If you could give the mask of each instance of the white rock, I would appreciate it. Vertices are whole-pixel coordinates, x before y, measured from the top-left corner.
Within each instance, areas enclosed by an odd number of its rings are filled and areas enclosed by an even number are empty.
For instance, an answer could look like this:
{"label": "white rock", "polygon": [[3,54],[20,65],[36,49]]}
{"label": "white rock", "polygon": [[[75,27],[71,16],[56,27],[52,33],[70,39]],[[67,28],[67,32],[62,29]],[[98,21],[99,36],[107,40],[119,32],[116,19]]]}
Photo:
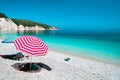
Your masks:
{"label": "white rock", "polygon": [[18,28],[20,30],[25,30],[24,26],[23,25],[19,25]]}
{"label": "white rock", "polygon": [[10,19],[6,18],[0,18],[0,29],[3,30],[17,30],[18,29],[16,24]]}
{"label": "white rock", "polygon": [[[17,26],[10,18],[0,18],[0,30],[46,30],[44,27],[36,25],[37,26],[31,26],[33,27],[29,26],[25,26],[21,25]],[[49,30],[59,30],[57,28],[53,27],[49,27]]]}

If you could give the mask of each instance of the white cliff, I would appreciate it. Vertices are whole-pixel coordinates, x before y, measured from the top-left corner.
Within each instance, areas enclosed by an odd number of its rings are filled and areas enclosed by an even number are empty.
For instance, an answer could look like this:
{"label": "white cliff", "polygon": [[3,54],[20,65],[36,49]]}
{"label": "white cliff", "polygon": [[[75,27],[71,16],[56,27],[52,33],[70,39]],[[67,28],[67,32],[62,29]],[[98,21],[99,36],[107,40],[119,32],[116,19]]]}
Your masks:
{"label": "white cliff", "polygon": [[18,30],[25,30],[23,25],[19,25],[18,28]]}
{"label": "white cliff", "polygon": [[59,29],[53,26],[48,29],[50,30],[57,30]]}
{"label": "white cliff", "polygon": [[18,25],[15,24],[11,19],[7,18],[0,18],[0,30],[58,30],[56,27],[49,27],[46,29],[44,27],[36,25],[37,26],[23,26],[22,24]]}
{"label": "white cliff", "polygon": [[41,26],[35,25],[37,26],[28,27],[30,26],[26,26],[25,25],[24,30],[47,30]]}
{"label": "white cliff", "polygon": [[17,30],[18,28],[18,27],[11,19],[7,18],[0,18],[0,30]]}

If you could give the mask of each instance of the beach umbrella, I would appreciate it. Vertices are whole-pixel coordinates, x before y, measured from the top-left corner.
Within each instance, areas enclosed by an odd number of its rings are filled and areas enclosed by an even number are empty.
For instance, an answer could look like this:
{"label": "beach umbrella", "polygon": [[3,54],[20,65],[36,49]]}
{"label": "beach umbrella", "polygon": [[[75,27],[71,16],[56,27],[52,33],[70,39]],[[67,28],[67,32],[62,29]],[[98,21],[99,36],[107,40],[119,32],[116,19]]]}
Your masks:
{"label": "beach umbrella", "polygon": [[40,39],[36,37],[32,36],[20,36],[22,37],[18,38],[14,41],[15,47],[16,45],[17,50],[21,51],[27,54],[33,56],[31,55],[35,56],[39,56],[38,55],[42,56],[47,54],[48,48],[48,46]]}
{"label": "beach umbrella", "polygon": [[16,39],[14,42],[15,45],[17,49],[18,50],[27,54],[31,56],[32,59],[32,56],[43,56],[47,54],[48,50],[48,46],[40,39],[36,37],[32,36],[21,36],[21,37]]}

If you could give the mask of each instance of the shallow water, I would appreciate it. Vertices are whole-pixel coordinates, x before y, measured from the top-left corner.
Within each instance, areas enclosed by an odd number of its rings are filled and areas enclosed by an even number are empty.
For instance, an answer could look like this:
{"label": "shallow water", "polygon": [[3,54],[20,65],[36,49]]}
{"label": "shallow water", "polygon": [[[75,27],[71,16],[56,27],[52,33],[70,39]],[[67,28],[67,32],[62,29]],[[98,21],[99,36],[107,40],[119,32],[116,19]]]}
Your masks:
{"label": "shallow water", "polygon": [[100,60],[106,62],[112,63],[115,64],[120,65],[120,35],[118,34],[94,34],[96,33],[89,34],[77,32],[75,33],[64,31],[31,31],[27,32],[29,31],[17,32],[6,32],[2,31],[4,32],[0,32],[0,38],[2,38],[4,39],[9,37],[10,40],[12,37],[12,40],[18,38],[19,36],[28,35],[36,36],[42,39],[49,47],[49,48],[61,51],[68,53],[77,55],[89,58]]}

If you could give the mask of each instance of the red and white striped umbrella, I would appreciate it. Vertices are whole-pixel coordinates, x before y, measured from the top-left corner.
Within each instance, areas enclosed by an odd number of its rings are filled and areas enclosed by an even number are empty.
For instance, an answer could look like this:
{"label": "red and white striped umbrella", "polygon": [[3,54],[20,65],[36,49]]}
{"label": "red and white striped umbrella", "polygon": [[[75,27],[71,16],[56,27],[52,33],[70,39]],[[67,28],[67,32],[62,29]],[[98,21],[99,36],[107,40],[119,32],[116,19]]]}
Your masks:
{"label": "red and white striped umbrella", "polygon": [[48,48],[48,46],[40,39],[36,37],[32,36],[21,36],[21,37],[15,40],[14,43],[17,49],[30,55],[37,56],[38,55],[42,56],[47,54]]}

